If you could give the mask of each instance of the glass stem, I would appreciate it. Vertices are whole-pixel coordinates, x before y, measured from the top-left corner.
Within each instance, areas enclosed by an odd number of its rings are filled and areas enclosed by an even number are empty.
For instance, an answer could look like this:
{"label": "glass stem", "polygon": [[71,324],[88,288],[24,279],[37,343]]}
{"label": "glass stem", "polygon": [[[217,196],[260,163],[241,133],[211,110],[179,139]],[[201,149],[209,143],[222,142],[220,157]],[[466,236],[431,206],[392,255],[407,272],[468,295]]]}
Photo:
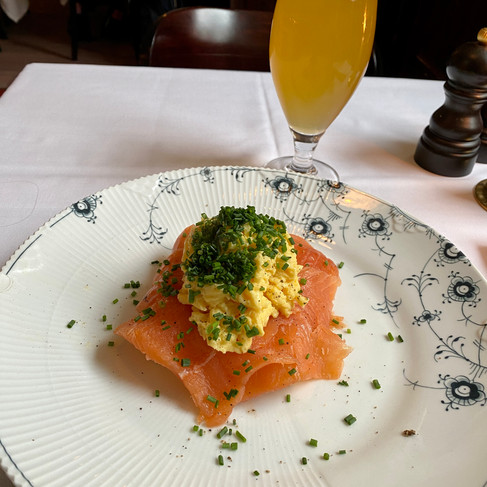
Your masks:
{"label": "glass stem", "polygon": [[313,159],[314,151],[320,140],[320,139],[324,132],[314,135],[308,135],[302,134],[291,129],[293,135],[294,145],[294,154],[292,162],[290,165],[289,169],[297,172],[311,174],[315,174],[317,171],[313,163]]}

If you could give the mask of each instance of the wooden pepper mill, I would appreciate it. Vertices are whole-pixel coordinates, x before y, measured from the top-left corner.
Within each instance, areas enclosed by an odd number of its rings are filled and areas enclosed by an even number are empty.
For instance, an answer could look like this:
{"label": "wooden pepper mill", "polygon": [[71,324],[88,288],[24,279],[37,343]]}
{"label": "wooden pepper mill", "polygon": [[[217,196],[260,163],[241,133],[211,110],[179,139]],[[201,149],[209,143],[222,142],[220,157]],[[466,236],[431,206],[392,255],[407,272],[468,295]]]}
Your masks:
{"label": "wooden pepper mill", "polygon": [[479,163],[487,163],[487,102],[483,107],[481,111],[482,118],[483,122],[483,130],[481,136],[481,145],[477,161]]}
{"label": "wooden pepper mill", "polygon": [[480,110],[487,101],[487,27],[479,31],[476,42],[468,42],[462,45],[453,52],[446,69],[447,80],[444,86],[445,96],[445,103],[434,112],[418,143],[414,157],[418,165],[431,172],[445,176],[458,177],[467,175],[471,172],[479,154],[483,124]]}

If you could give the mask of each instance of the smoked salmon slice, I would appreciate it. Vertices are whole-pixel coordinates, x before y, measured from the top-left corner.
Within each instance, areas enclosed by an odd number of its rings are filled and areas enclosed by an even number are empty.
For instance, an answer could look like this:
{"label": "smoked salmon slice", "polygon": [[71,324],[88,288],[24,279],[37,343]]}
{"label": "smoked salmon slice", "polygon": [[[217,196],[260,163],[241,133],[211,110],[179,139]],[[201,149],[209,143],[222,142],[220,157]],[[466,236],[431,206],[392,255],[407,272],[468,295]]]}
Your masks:
{"label": "smoked salmon slice", "polygon": [[190,322],[191,306],[181,304],[177,298],[177,291],[181,286],[183,273],[179,265],[182,259],[185,236],[190,232],[187,228],[178,238],[170,256],[158,270],[152,286],[137,306],[138,316],[118,326],[114,333],[124,338],[151,360],[167,368],[179,377],[189,392],[198,410],[197,421],[211,427],[223,424],[228,418],[237,404],[261,394],[286,387],[296,382],[317,379],[336,379],[340,377],[345,359],[352,349],[333,331],[333,302],[336,291],[341,282],[336,265],[302,238],[293,235],[298,263],[303,266],[299,278],[307,282],[302,286],[303,294],[310,299],[304,307],[296,305],[292,314],[287,318],[281,315],[276,318],[271,317],[265,329],[265,335],[254,337],[251,350],[244,354],[232,352],[222,353],[208,346],[198,332],[197,327]]}

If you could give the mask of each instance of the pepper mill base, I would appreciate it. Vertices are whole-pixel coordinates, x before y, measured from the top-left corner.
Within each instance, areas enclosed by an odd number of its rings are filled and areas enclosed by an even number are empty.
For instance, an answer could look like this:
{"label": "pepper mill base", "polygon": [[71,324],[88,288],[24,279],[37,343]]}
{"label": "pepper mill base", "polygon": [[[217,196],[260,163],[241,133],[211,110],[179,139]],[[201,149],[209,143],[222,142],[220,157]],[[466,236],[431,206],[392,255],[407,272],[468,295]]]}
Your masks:
{"label": "pepper mill base", "polygon": [[[419,166],[428,171],[440,175],[450,177],[460,177],[465,176],[471,173],[478,157],[478,144],[475,149],[470,148],[467,150],[455,150],[455,143],[450,147],[435,141],[435,136],[428,126],[424,131],[417,145],[416,150],[414,155],[414,159]],[[439,147],[443,151],[437,151]],[[446,151],[451,148],[450,152]]]}

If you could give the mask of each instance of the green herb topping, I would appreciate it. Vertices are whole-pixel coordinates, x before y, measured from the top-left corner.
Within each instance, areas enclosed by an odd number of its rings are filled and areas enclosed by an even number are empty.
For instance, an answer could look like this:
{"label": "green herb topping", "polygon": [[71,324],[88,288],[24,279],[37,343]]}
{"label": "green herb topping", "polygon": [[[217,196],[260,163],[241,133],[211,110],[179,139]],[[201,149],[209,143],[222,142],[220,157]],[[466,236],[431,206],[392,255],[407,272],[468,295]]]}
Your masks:
{"label": "green herb topping", "polygon": [[279,251],[286,252],[289,241],[286,237],[286,228],[283,222],[267,215],[257,214],[254,207],[238,208],[226,206],[221,208],[217,216],[210,218],[203,214],[192,235],[191,243],[193,251],[182,263],[183,269],[189,281],[193,281],[199,287],[209,284],[217,284],[223,291],[234,297],[252,285],[250,281],[255,274],[256,268],[255,259],[259,251],[271,258],[275,258]]}
{"label": "green herb topping", "polygon": [[356,419],[351,413],[344,418],[345,423],[349,424],[347,425],[352,425],[356,420]]}

